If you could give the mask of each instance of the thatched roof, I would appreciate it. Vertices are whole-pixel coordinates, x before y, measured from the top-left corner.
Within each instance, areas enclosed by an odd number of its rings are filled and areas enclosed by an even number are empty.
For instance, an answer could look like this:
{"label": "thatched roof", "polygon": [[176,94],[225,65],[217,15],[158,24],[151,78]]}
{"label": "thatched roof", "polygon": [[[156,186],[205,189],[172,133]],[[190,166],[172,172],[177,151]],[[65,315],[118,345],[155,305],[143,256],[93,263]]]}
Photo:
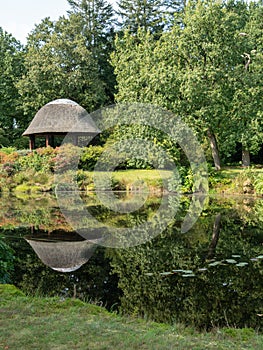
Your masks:
{"label": "thatched roof", "polygon": [[44,105],[36,114],[29,126],[23,134],[23,136],[37,135],[50,134],[65,134],[70,132],[75,133],[82,135],[94,135],[100,132],[92,119],[85,109],[75,102],[68,99],[58,99]]}
{"label": "thatched roof", "polygon": [[31,246],[43,263],[48,266],[54,270],[61,272],[71,272],[76,270],[88,261],[96,248],[96,244],[86,241],[50,241],[38,239],[31,238],[26,240]]}

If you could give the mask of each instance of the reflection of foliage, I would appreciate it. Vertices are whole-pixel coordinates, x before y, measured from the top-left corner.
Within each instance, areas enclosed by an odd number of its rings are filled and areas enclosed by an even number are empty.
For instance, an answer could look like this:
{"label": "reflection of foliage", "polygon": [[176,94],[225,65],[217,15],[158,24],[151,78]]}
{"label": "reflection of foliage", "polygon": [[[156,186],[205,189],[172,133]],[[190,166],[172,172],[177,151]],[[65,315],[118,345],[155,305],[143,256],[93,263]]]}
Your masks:
{"label": "reflection of foliage", "polygon": [[7,283],[11,282],[10,275],[13,272],[14,268],[14,252],[2,239],[0,235],[0,283]]}
{"label": "reflection of foliage", "polygon": [[40,228],[44,230],[51,231],[55,229],[63,229],[68,232],[71,228],[68,224],[60,211],[57,207],[57,203],[56,198],[48,194],[32,197],[23,196],[19,198],[12,196],[1,196],[0,213],[0,227],[4,228],[13,229],[19,226],[35,226],[36,228]]}
{"label": "reflection of foliage", "polygon": [[[258,327],[260,319],[256,314],[261,314],[263,281],[262,270],[262,214],[263,206],[261,200],[214,198],[209,198],[199,219],[191,230],[186,233],[180,233],[182,223],[192,201],[190,196],[183,197],[174,222],[169,224],[168,229],[145,244],[132,248],[115,250],[98,248],[88,263],[75,272],[68,274],[58,273],[43,265],[36,255],[32,254],[30,246],[23,242],[11,238],[17,235],[22,237],[30,232],[29,228],[14,228],[22,223],[26,226],[33,223],[37,227],[50,232],[58,228],[65,231],[71,230],[58,208],[54,197],[46,196],[45,198],[12,200],[7,198],[1,202],[2,220],[9,220],[10,231],[6,232],[7,242],[15,252],[15,273],[10,278],[27,293],[45,295],[73,295],[89,301],[106,303],[110,307],[116,302],[121,294],[121,309],[127,313],[140,315],[146,318],[167,322],[179,321],[188,324],[193,324],[200,328],[209,328],[215,326],[243,326]],[[109,209],[101,205],[94,194],[88,196],[83,194],[84,207],[103,225],[109,225],[113,227],[132,227],[150,219],[160,207],[160,197],[149,197],[141,209],[130,213],[114,213]],[[76,214],[76,221],[79,220],[77,204],[70,195],[66,199],[66,207]],[[213,234],[215,218],[221,218],[218,239],[210,250]],[[171,196],[169,205],[175,209],[178,204],[178,196]],[[157,215],[156,228],[164,220],[161,211]],[[125,203],[134,198],[119,195],[120,199]],[[117,286],[117,275],[119,279],[119,290]],[[85,225],[89,226],[88,217]],[[147,232],[140,232],[143,236]],[[111,260],[112,270],[109,265]]]}
{"label": "reflection of foliage", "polygon": [[150,242],[137,247],[111,252],[113,271],[119,275],[119,286],[124,295],[121,299],[121,307],[123,312],[134,314],[159,321],[170,322],[178,321],[187,324],[191,324],[203,329],[218,326],[232,326],[241,327],[245,326],[258,327],[261,322],[257,314],[261,313],[263,280],[261,258],[253,260],[263,252],[260,244],[263,240],[258,236],[254,237],[250,227],[243,227],[244,223],[240,218],[235,210],[231,211],[221,208],[222,218],[218,244],[215,249],[213,259],[207,257],[211,239],[214,213],[213,207],[217,207],[217,202],[213,199],[195,226],[187,234],[180,234],[176,224]]}
{"label": "reflection of foliage", "polygon": [[[35,253],[32,254],[32,250],[25,240],[12,240],[10,236],[10,243],[15,251],[16,259],[14,268],[15,272],[13,279],[14,284],[20,288],[27,294],[32,295],[46,296],[77,297],[83,300],[102,304],[109,309],[118,302],[119,294],[117,287],[117,280],[116,275],[110,273],[110,269],[109,262],[105,255],[104,249],[98,248],[91,259],[77,271],[70,273],[62,273],[54,271],[42,263]],[[15,232],[13,230],[9,235],[21,234],[22,236],[29,233],[27,229],[20,229]]]}

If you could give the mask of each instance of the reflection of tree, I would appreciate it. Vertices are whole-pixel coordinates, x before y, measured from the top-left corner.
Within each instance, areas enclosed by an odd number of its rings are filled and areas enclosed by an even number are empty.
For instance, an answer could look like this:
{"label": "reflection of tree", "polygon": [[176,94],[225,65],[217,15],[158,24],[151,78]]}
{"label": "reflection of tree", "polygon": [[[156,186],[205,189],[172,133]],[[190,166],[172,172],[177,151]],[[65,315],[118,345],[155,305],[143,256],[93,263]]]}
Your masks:
{"label": "reflection of tree", "polygon": [[[74,296],[91,301],[99,301],[110,307],[121,298],[121,309],[125,312],[160,321],[170,322],[177,321],[203,328],[228,325],[259,327],[258,314],[262,313],[262,295],[263,281],[262,260],[256,257],[262,254],[262,220],[254,213],[260,214],[262,209],[261,200],[245,203],[241,200],[210,198],[201,216],[192,229],[186,233],[181,233],[181,225],[189,208],[191,198],[183,197],[174,222],[169,224],[167,229],[146,243],[132,248],[122,249],[106,249],[98,247],[89,261],[78,270],[67,274],[52,270],[43,264],[24,240],[15,240],[17,236],[23,237],[30,234],[30,227],[11,228],[5,231],[6,241],[14,251],[15,259],[14,272],[11,276],[13,282],[28,294]],[[99,205],[97,199],[93,198],[85,203],[93,215],[104,224],[110,224],[114,227],[126,226],[131,227],[149,219],[159,208],[159,199],[151,199],[143,206],[141,211],[126,214],[118,213],[112,216],[112,211]],[[52,231],[41,232],[50,238],[59,232],[53,222]],[[161,228],[164,214],[161,210],[157,216],[156,228]],[[176,207],[179,198],[175,196],[169,201],[169,205]],[[68,240],[73,233],[63,231]],[[78,210],[72,202],[71,211]],[[25,207],[24,212],[29,213],[30,209]],[[16,204],[16,208],[22,208],[21,204]],[[58,228],[64,223],[58,223]]]}
{"label": "reflection of tree", "polygon": [[11,247],[7,244],[4,241],[0,235],[0,283],[8,283],[11,281],[10,278],[10,274],[13,272],[14,268],[14,253]]}
{"label": "reflection of tree", "polygon": [[[240,218],[237,211],[227,209],[229,203],[225,203],[226,209],[222,208],[218,213],[218,204],[216,200],[211,200],[210,205],[192,230],[185,234],[180,233],[178,223],[174,225],[153,240],[137,247],[123,250],[113,250],[112,255],[112,261],[113,271],[119,275],[119,286],[123,293],[121,300],[121,311],[159,321],[172,322],[177,321],[203,328],[231,325],[239,327],[246,326],[257,327],[261,324],[257,315],[260,311],[263,300],[262,296],[263,280],[262,263],[259,258],[255,261],[251,260],[261,253],[261,239],[251,241],[254,232],[244,230],[244,223]],[[209,247],[209,253],[207,258],[207,247]],[[219,222],[220,224],[220,240],[219,237]],[[216,212],[215,222],[214,216]]]}
{"label": "reflection of tree", "polygon": [[216,247],[218,242],[220,229],[221,213],[218,213],[216,216],[213,227],[213,232],[211,241],[209,247],[207,257],[208,259],[213,257],[215,254]]}

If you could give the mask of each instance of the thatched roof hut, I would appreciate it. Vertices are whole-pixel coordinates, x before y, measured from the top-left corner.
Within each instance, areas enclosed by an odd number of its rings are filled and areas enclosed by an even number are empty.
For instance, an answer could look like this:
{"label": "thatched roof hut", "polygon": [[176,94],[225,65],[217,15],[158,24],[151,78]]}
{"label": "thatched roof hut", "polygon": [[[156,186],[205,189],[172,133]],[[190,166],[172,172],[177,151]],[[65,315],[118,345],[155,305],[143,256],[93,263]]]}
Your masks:
{"label": "thatched roof hut", "polygon": [[86,240],[80,241],[51,241],[40,239],[32,238],[26,238],[26,240],[31,246],[43,263],[48,266],[54,270],[61,272],[70,272],[74,271],[78,269],[89,260],[97,246],[92,242]]}
{"label": "thatched roof hut", "polygon": [[38,111],[28,127],[22,135],[30,137],[30,149],[35,149],[35,137],[45,137],[46,141],[46,146],[50,145],[54,146],[54,138],[56,135],[63,136],[67,135],[69,132],[72,136],[74,145],[78,143],[78,136],[96,136],[100,131],[86,110],[74,101],[67,99],[57,99],[46,104]]}

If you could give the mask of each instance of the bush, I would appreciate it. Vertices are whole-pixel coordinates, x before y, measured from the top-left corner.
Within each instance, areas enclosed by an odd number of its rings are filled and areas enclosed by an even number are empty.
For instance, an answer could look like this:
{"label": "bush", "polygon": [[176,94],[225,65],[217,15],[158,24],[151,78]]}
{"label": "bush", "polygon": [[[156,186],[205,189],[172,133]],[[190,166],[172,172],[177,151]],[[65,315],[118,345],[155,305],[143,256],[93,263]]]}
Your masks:
{"label": "bush", "polygon": [[89,171],[93,171],[96,164],[104,150],[102,146],[88,146],[90,147],[85,147],[83,150],[83,152],[80,158],[80,161],[79,168],[83,170]]}
{"label": "bush", "polygon": [[77,170],[78,166],[78,162],[77,161],[79,158],[83,150],[79,147],[71,144],[64,144],[57,149],[57,153],[54,159],[53,160],[54,171],[58,173],[62,173],[67,171],[70,170]]}
{"label": "bush", "polygon": [[0,152],[5,154],[8,155],[12,154],[12,153],[16,152],[16,148],[14,147],[2,147],[0,150]]}
{"label": "bush", "polygon": [[25,171],[31,169],[37,172],[40,172],[53,171],[54,165],[54,159],[59,150],[55,149],[54,149],[50,147],[45,147],[47,148],[40,148],[38,149],[21,156],[18,159],[18,170]]}
{"label": "bush", "polygon": [[75,174],[73,178],[73,181],[77,182],[78,187],[80,190],[84,190],[88,188],[94,188],[93,178],[92,174],[86,172],[82,170],[78,170]]}
{"label": "bush", "polygon": [[17,151],[15,149],[10,147],[11,148],[1,148],[0,151],[0,164],[11,163],[13,163],[18,159],[19,155]]}

